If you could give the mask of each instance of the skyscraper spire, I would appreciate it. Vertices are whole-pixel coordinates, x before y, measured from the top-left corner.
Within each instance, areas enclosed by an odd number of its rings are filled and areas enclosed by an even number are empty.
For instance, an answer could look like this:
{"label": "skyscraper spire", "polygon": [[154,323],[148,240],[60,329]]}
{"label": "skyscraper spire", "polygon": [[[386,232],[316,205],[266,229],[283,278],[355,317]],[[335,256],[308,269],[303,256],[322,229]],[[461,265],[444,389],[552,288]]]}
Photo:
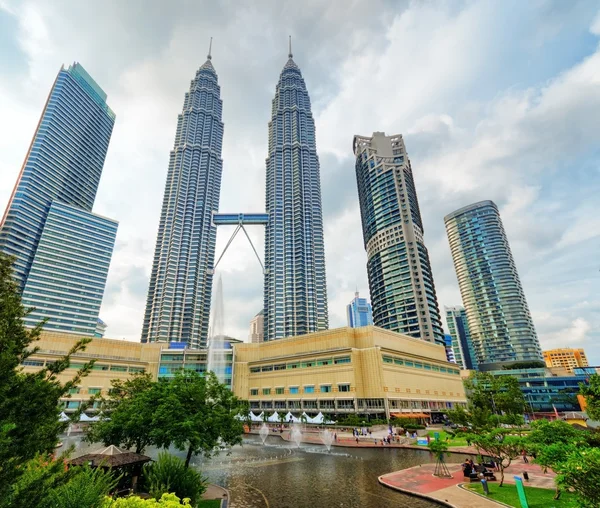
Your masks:
{"label": "skyscraper spire", "polygon": [[289,47],[288,58],[293,58],[292,50],[291,39],[291,35],[289,35]]}
{"label": "skyscraper spire", "polygon": [[208,60],[211,60],[212,58],[211,54],[212,50],[212,37],[210,37],[209,48],[208,54],[207,57]]}

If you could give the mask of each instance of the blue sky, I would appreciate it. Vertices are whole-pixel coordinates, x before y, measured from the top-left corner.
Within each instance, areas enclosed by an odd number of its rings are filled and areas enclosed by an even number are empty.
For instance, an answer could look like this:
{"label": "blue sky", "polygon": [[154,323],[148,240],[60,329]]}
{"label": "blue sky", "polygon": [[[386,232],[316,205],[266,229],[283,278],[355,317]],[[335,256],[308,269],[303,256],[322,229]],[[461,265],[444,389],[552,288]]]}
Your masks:
{"label": "blue sky", "polygon": [[[0,210],[6,205],[45,100],[60,65],[79,61],[104,89],[117,118],[94,211],[121,221],[101,314],[111,337],[138,340],[168,161],[183,97],[196,70],[205,60],[209,37],[214,37],[213,60],[221,84],[225,127],[221,211],[260,211],[264,209],[264,161],[267,151],[267,126],[275,85],[287,56],[287,34],[293,35],[294,56],[304,75],[313,104],[322,177],[330,322],[332,327],[345,325],[345,308],[357,287],[366,296],[368,289],[351,145],[354,134],[370,135],[374,131],[403,134],[413,168],[440,307],[461,304],[442,217],[462,205],[492,198],[499,206],[542,347],[584,347],[593,363],[600,364],[600,8],[597,1],[400,2],[370,1],[157,2],[135,1],[122,2],[0,1]],[[262,274],[250,248],[240,237],[222,260],[227,333],[246,339],[249,319],[262,308]],[[217,255],[231,233],[219,230]],[[251,231],[262,255],[262,230]]]}

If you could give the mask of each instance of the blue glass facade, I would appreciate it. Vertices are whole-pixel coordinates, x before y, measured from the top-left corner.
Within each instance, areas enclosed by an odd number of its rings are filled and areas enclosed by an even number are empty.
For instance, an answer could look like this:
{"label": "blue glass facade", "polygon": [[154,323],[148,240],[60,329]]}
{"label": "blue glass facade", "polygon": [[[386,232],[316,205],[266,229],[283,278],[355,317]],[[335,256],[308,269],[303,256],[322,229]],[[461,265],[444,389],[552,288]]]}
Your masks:
{"label": "blue glass facade", "polygon": [[455,362],[460,365],[463,369],[477,369],[477,363],[469,328],[466,312],[463,307],[456,306],[456,307],[445,307],[447,325],[450,333],[451,345],[454,354]]}
{"label": "blue glass facade", "polygon": [[541,361],[542,355],[540,346],[497,207],[492,201],[483,201],[462,208],[445,217],[445,223],[455,268],[477,361],[480,370],[493,370],[504,362]]}
{"label": "blue glass facade", "polygon": [[327,303],[320,172],[315,140],[315,128],[309,96],[301,73],[291,54],[281,73],[272,104],[272,113],[269,128],[268,156],[266,162],[266,211],[270,217],[265,231],[264,330],[265,340],[272,340],[328,329],[328,308]]}
{"label": "blue glass facade", "polygon": [[363,232],[364,243],[367,253],[367,267],[373,310],[374,325],[413,337],[444,345],[444,337],[428,253],[423,240],[423,227],[411,167],[401,135],[389,136],[377,131],[372,137],[355,136],[353,145],[356,161],[355,165]]}
{"label": "blue glass facade", "polygon": [[210,57],[198,70],[184,99],[183,110],[178,119],[174,147],[170,155],[168,172],[142,331],[142,342],[166,341],[186,342],[191,347],[206,347],[210,312],[216,232],[216,227],[212,222],[212,213],[218,211],[222,170],[221,156],[223,135],[222,108],[218,79]]}
{"label": "blue glass facade", "polygon": [[115,119],[115,115],[106,103],[106,95],[79,63],[75,63],[67,69],[61,68],[50,92],[34,136],[0,226],[0,250],[16,257],[14,268],[21,291],[25,286],[52,203],[57,201],[91,212],[95,198]]}
{"label": "blue glass facade", "polygon": [[98,325],[98,318],[118,226],[117,222],[75,207],[54,201],[51,205],[46,220],[22,295],[22,301],[25,307],[35,307],[35,310],[24,319],[26,326],[35,326],[43,319],[48,319],[43,329],[75,333],[87,336],[94,336]]}
{"label": "blue glass facade", "polygon": [[347,318],[348,326],[354,328],[373,325],[372,308],[366,298],[359,298],[359,293],[355,292],[355,297],[350,304],[347,305]]}

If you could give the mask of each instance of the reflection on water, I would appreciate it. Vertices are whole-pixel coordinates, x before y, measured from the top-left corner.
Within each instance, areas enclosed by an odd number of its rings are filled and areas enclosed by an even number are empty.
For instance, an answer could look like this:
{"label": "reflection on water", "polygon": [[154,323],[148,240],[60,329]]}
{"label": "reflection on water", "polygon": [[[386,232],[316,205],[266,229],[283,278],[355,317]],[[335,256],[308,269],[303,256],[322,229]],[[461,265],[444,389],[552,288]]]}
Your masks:
{"label": "reflection on water", "polygon": [[[348,507],[373,508],[388,507],[433,508],[439,506],[435,503],[398,493],[380,485],[376,479],[379,475],[433,461],[428,451],[404,449],[364,449],[333,447],[329,454],[323,446],[303,444],[299,449],[277,437],[269,436],[264,447],[259,436],[245,436],[243,445],[234,447],[229,455],[223,453],[206,461],[196,456],[192,463],[213,483],[223,486],[231,492],[231,508],[259,508]],[[100,447],[97,445],[89,445],[80,442],[80,437],[63,438],[64,445],[76,444],[77,450],[73,455],[78,456]],[[454,455],[448,458],[448,462],[462,462],[464,456]],[[146,453],[155,458],[159,452],[151,447]],[[185,452],[171,451],[183,458]]]}

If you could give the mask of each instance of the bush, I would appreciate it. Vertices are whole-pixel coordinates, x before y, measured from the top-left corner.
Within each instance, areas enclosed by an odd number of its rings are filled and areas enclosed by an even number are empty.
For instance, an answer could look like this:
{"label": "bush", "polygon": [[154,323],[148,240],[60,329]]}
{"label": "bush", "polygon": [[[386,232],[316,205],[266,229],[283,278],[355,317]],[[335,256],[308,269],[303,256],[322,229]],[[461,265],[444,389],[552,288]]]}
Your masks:
{"label": "bush", "polygon": [[183,460],[166,452],[160,453],[157,461],[153,463],[147,464],[143,467],[144,484],[154,499],[158,500],[166,493],[173,493],[180,498],[189,498],[192,505],[195,506],[198,502],[206,489],[206,479],[201,476],[201,474],[190,468],[186,468]]}
{"label": "bush", "polygon": [[135,496],[131,496],[126,498],[120,498],[114,501],[110,498],[106,498],[103,508],[144,508],[156,506],[164,508],[180,508],[183,506],[191,506],[189,499],[184,499],[182,500],[174,494],[164,493],[158,501],[154,499],[145,500]]}
{"label": "bush", "polygon": [[401,427],[406,430],[421,430],[426,428],[426,426],[419,424],[415,423],[414,419],[406,418],[394,418],[390,421],[392,425]]}
{"label": "bush", "polygon": [[87,508],[101,508],[104,504],[105,496],[114,489],[117,484],[118,480],[111,471],[100,468],[93,469],[88,466],[81,466],[79,467],[74,467],[74,475],[68,482],[51,492],[49,505],[53,507],[68,508],[79,508],[84,506]]}

